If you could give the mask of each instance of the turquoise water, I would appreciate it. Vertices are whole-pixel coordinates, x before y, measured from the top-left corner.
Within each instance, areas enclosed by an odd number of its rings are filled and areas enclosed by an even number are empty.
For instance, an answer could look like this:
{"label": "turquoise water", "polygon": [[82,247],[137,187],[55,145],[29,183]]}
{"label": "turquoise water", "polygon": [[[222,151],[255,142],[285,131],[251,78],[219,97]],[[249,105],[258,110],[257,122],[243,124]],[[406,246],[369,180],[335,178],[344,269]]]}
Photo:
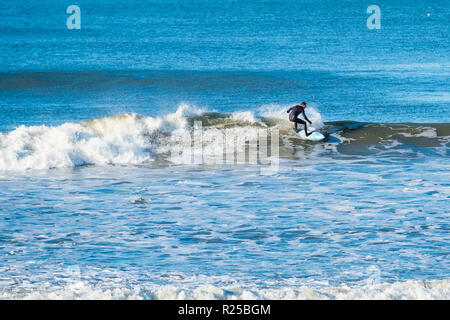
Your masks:
{"label": "turquoise water", "polygon": [[[446,299],[450,298],[449,267],[450,126],[449,119],[450,47],[448,41],[450,12],[446,2],[381,1],[381,30],[367,30],[367,3],[358,1],[184,1],[77,2],[81,9],[81,30],[66,30],[67,3],[60,1],[0,3],[1,26],[0,44],[0,297],[5,299],[26,298],[126,298],[137,299],[198,298],[352,298],[423,298]],[[227,134],[243,137],[263,129],[278,133],[279,153],[278,162],[210,162],[212,153],[234,146],[226,139],[218,144]],[[308,101],[307,113],[315,128],[327,134],[324,143],[307,143],[297,138],[285,111],[300,101]],[[195,138],[195,121],[201,121],[203,138],[200,146],[180,143],[178,134]],[[169,157],[173,151],[192,151],[193,159]],[[198,154],[202,162],[192,163]],[[270,166],[272,174],[262,174]]]}

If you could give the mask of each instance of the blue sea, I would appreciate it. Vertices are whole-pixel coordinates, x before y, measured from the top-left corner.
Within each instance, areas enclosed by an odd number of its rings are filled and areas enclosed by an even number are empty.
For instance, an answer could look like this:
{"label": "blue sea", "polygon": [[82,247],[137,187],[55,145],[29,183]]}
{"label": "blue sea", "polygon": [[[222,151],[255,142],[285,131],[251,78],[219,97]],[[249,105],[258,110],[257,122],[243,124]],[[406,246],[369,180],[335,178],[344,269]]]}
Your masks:
{"label": "blue sea", "polygon": [[[31,1],[0,1],[0,299],[450,299],[450,11],[448,1],[399,1],[257,0],[76,1],[81,11],[81,29],[67,29],[67,0]],[[285,110],[306,100],[305,112],[315,129],[325,134],[323,142],[304,141],[297,136]],[[374,3],[381,11],[380,30],[367,28],[367,8]]]}

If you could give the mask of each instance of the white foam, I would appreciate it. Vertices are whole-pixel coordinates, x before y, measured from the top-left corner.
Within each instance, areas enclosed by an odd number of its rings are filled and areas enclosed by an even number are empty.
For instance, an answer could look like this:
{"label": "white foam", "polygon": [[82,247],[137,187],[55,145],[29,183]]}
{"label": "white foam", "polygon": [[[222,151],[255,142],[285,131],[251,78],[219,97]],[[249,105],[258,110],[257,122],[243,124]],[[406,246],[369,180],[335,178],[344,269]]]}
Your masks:
{"label": "white foam", "polygon": [[406,133],[404,132],[398,134],[405,136],[406,137],[418,137],[435,138],[437,137],[437,133],[435,128],[429,127],[420,127],[412,133]]}
{"label": "white foam", "polygon": [[71,167],[92,164],[98,165],[115,164],[140,164],[152,161],[155,153],[159,153],[159,148],[165,144],[168,137],[174,132],[185,132],[189,130],[188,117],[202,114],[205,111],[182,103],[175,113],[170,114],[160,117],[141,117],[135,114],[127,114],[108,117],[77,123],[68,122],[56,127],[44,126],[21,126],[8,133],[0,133],[0,170],[9,171],[19,171],[31,169],[45,169]]}
{"label": "white foam", "polygon": [[188,286],[141,284],[126,284],[122,281],[116,281],[108,283],[102,282],[95,284],[82,280],[69,280],[65,285],[53,286],[48,283],[44,283],[37,286],[30,283],[9,290],[5,289],[0,292],[0,299],[100,299],[104,300],[121,299],[142,300],[140,299],[177,300],[192,299],[196,300],[209,299],[225,299],[232,300],[248,299],[252,300],[261,299],[297,299],[301,300],[320,299],[341,299],[362,300],[366,299],[399,300],[412,300],[419,299],[434,300],[450,298],[450,280],[432,280],[428,281],[410,280],[391,283],[373,283],[369,281],[354,285],[348,285],[332,286],[320,283],[304,285],[297,285],[274,287],[254,287],[233,285],[223,286],[211,284]]}
{"label": "white foam", "polygon": [[[258,118],[271,116],[277,119],[275,126],[280,125],[289,128],[293,126],[287,119],[286,111],[289,106],[265,106],[258,116],[250,111],[231,113],[230,119],[243,122],[243,124],[225,128],[218,126],[202,127],[202,142],[198,145],[193,144],[195,128],[191,127],[190,117],[202,115],[205,111],[182,102],[176,112],[158,117],[142,117],[135,114],[127,114],[101,118],[77,123],[70,122],[57,126],[21,126],[8,133],[0,133],[0,171],[20,171],[32,169],[45,169],[71,167],[86,165],[133,165],[153,162],[156,154],[175,154],[179,151],[180,157],[171,157],[171,162],[191,164],[193,156],[206,157],[216,155],[220,157],[219,162],[223,160],[222,155],[229,150],[240,152],[246,145],[235,143],[234,139],[252,141],[258,137],[258,131],[268,126]],[[320,114],[312,106],[307,113],[313,123],[312,127],[319,128],[323,126]],[[191,154],[187,155],[181,152],[192,147]],[[232,138],[225,139],[225,133]]]}
{"label": "white foam", "polygon": [[22,126],[9,133],[0,135],[0,170],[15,170],[42,169],[78,166],[88,164],[136,164],[151,160],[147,149],[151,147],[145,137],[144,123],[134,114],[115,117],[98,119],[90,122],[80,123],[66,123],[58,127],[36,126],[27,127]]}
{"label": "white foam", "polygon": [[234,121],[235,120],[252,123],[256,123],[259,121],[257,121],[253,112],[249,111],[244,111],[246,112],[236,112],[232,113],[231,117]]}

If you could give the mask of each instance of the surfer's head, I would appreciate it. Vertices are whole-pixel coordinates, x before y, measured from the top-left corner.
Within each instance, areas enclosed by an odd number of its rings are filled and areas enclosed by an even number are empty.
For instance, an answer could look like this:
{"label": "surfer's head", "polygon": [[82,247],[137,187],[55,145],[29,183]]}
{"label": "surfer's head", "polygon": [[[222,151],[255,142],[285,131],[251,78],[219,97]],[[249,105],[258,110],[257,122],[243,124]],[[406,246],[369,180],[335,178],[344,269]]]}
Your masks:
{"label": "surfer's head", "polygon": [[300,105],[301,107],[306,108],[306,102],[302,102]]}

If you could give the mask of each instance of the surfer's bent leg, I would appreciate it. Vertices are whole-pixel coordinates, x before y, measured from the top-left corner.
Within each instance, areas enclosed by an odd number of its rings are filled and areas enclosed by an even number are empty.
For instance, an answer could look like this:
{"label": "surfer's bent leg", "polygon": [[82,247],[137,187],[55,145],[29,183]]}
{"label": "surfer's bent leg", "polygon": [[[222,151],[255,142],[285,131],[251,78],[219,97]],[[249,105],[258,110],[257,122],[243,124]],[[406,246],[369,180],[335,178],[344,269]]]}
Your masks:
{"label": "surfer's bent leg", "polygon": [[304,125],[304,129],[306,137],[307,136],[308,136],[312,133],[308,133],[307,130],[307,125],[305,121],[302,121]]}
{"label": "surfer's bent leg", "polygon": [[297,118],[296,120],[295,118],[295,130],[297,131],[298,129],[297,124],[301,124],[304,125],[305,134],[308,136],[309,134],[307,133],[307,129],[306,122],[302,120]]}

